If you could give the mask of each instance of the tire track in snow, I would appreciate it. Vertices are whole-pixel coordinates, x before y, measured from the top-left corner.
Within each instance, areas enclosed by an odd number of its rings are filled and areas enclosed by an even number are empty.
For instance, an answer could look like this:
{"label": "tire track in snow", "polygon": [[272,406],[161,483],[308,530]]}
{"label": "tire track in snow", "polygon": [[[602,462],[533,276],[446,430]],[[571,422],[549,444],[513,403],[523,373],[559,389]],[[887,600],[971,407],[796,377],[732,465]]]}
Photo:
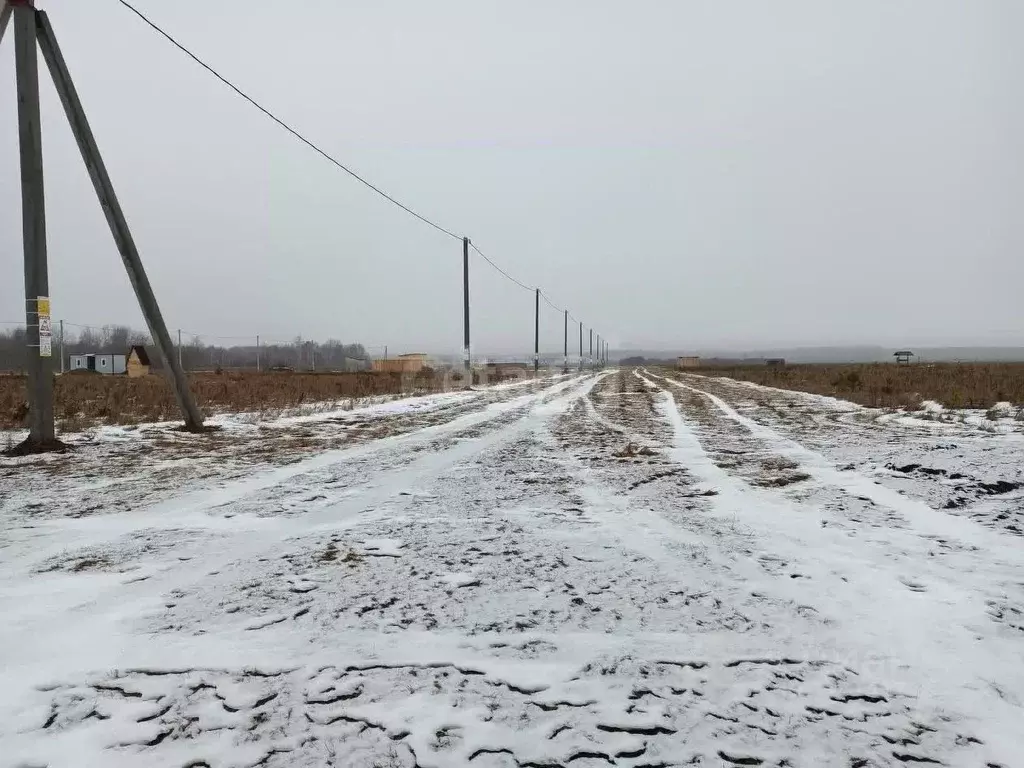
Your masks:
{"label": "tire track in snow", "polygon": [[[795,580],[794,586],[803,594],[803,600],[837,623],[828,640],[857,658],[880,666],[923,699],[934,701],[949,712],[973,717],[975,726],[1004,761],[1016,747],[1012,735],[1024,714],[1024,701],[1005,695],[1005,689],[1024,690],[1024,670],[1018,641],[978,633],[987,623],[985,595],[975,591],[982,584],[992,585],[992,577],[955,572],[925,595],[907,589],[906,575],[915,565],[860,540],[819,525],[813,509],[737,480],[711,460],[697,435],[681,414],[670,391],[665,390],[664,414],[675,430],[674,456],[683,465],[720,491],[710,502],[717,515],[736,518],[753,531],[765,547],[798,567],[811,578]],[[1009,551],[1001,537],[966,520],[952,518],[858,476],[849,477],[817,454],[740,415],[720,398],[672,379],[656,379],[709,398],[724,417],[738,423],[782,453],[800,461],[817,480],[848,495],[869,491],[877,503],[891,503],[915,525],[923,525],[929,534],[956,538],[961,532],[970,543],[990,543],[996,549],[961,553],[977,568],[986,568],[992,555],[1002,556],[1007,564],[1021,565],[1020,554]]]}
{"label": "tire track in snow", "polygon": [[[0,721],[0,733],[15,734],[14,760],[107,766],[232,764],[295,768],[327,765],[450,768],[719,765],[891,765],[899,754],[966,765],[977,745],[959,741],[960,725],[942,723],[905,693],[817,652],[800,635],[816,628],[762,602],[749,605],[753,622],[732,615],[731,595],[774,579],[746,560],[722,557],[721,584],[707,583],[708,566],[676,547],[689,533],[671,526],[714,514],[713,500],[654,492],[693,484],[694,472],[630,488],[635,480],[672,463],[664,454],[635,456],[621,447],[635,437],[673,451],[675,427],[653,408],[664,394],[612,394],[613,383],[606,375],[590,412],[582,402],[594,378],[471,440],[429,442],[413,464],[385,470],[379,479],[393,494],[354,538],[343,535],[337,546],[370,537],[404,537],[406,547],[378,540],[363,550],[402,556],[369,558],[350,568],[338,554],[324,564],[315,548],[339,528],[326,509],[276,522],[285,536],[255,558],[235,560],[236,572],[203,581],[211,609],[222,608],[218,621],[187,595],[170,594],[163,614],[177,620],[191,613],[198,624],[111,640],[124,646],[116,670],[77,675],[32,696],[35,711]],[[627,435],[592,418],[597,411],[605,420],[621,420]],[[690,519],[672,516],[685,504]],[[88,667],[85,653],[70,663]]]}
{"label": "tire track in snow", "polygon": [[[438,475],[467,458],[514,435],[528,419],[546,418],[551,411],[593,385],[594,377],[586,376],[558,382],[546,388],[409,435],[400,435],[348,450],[335,451],[210,492],[204,491],[182,499],[178,510],[172,502],[162,502],[118,521],[115,515],[105,520],[64,521],[87,531],[89,522],[100,523],[100,531],[89,543],[130,535],[151,528],[178,529],[189,533],[200,530],[222,534],[189,541],[184,549],[158,553],[139,579],[104,575],[102,585],[95,580],[80,583],[76,589],[44,597],[47,584],[40,584],[40,611],[31,605],[10,611],[12,618],[0,630],[0,649],[9,649],[4,661],[13,664],[23,654],[47,670],[64,664],[79,665],[83,659],[77,637],[119,637],[125,630],[124,617],[150,616],[178,593],[186,593],[200,584],[216,583],[223,569],[238,561],[257,561],[262,553],[286,540],[313,531],[339,531],[369,524],[387,514],[396,514],[415,498],[400,495],[403,489]],[[355,457],[372,457],[394,451],[399,459],[391,470],[381,467],[378,472],[361,477],[357,491],[302,517],[257,519],[247,515],[221,520],[206,513],[214,505],[238,502],[249,494],[332,465],[347,463]],[[419,451],[411,462],[403,461],[408,452],[464,430],[483,427],[495,421],[497,429],[474,440],[457,441],[438,451]],[[115,666],[123,649],[117,642],[90,646],[96,667]],[[25,648],[16,640],[27,633],[41,638],[38,647]],[[79,621],[73,633],[53,621],[66,622],[69,614]],[[22,601],[18,594],[0,594],[3,601]],[[310,487],[296,487],[295,493],[309,493]],[[4,564],[7,575],[13,575],[13,566]],[[47,606],[60,608],[55,615]],[[190,562],[202,563],[197,569]]]}
{"label": "tire track in snow", "polygon": [[705,396],[727,418],[744,427],[754,436],[762,440],[781,454],[797,461],[820,482],[840,489],[851,496],[866,497],[875,503],[892,509],[907,519],[916,530],[931,536],[957,539],[972,546],[985,548],[994,553],[1010,553],[1018,549],[973,522],[930,507],[922,502],[908,498],[854,471],[841,471],[830,461],[823,456],[739,413],[718,396],[698,388],[670,378],[662,378],[670,385]]}
{"label": "tire track in snow", "polygon": [[[890,488],[925,500],[929,506],[1002,532],[1024,537],[1024,490],[1024,470],[1020,456],[1024,447],[1024,432],[992,432],[976,424],[927,420],[918,416],[887,413],[822,396],[769,388],[728,379],[676,374],[675,378],[728,402],[736,411],[834,460],[844,471],[856,468]],[[995,430],[994,422],[987,421],[983,423]]]}

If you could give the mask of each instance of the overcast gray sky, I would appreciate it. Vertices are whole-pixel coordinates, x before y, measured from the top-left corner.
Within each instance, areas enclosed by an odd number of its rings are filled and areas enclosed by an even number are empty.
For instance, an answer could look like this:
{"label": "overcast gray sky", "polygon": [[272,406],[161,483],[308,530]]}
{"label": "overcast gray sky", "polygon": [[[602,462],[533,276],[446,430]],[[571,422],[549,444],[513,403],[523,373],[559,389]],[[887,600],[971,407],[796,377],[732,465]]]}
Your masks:
{"label": "overcast gray sky", "polygon": [[[377,0],[370,2],[231,0],[135,0],[141,10],[339,159],[443,226],[468,235],[492,258],[617,343],[665,347],[813,344],[1024,344],[1024,188],[1021,30],[1024,10],[1019,0],[695,1],[682,2]],[[461,246],[383,201],[254,111],[113,0],[37,0],[53,23],[170,327],[228,336],[338,338],[406,350],[454,351],[461,347]],[[51,83],[43,81],[42,96],[50,282],[54,317],[80,323],[144,325]],[[21,319],[24,295],[12,29],[0,45],[0,236],[0,321]],[[472,281],[475,350],[526,350],[532,346],[532,296],[474,258]],[[561,348],[562,317],[546,308],[542,315],[543,347]]]}

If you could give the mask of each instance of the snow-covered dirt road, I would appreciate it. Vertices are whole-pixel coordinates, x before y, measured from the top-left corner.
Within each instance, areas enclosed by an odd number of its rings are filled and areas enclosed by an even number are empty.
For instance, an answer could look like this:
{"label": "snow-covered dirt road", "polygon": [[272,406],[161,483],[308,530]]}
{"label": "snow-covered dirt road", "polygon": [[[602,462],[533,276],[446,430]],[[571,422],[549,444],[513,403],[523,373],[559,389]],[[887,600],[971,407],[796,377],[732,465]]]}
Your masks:
{"label": "snow-covered dirt road", "polygon": [[159,428],[103,433],[68,455],[0,462],[0,766],[284,766],[582,768],[601,766],[1024,766],[1024,434],[884,415],[832,400],[723,380],[653,371],[615,370],[480,391],[440,395],[266,425],[229,424],[213,437],[193,438]]}

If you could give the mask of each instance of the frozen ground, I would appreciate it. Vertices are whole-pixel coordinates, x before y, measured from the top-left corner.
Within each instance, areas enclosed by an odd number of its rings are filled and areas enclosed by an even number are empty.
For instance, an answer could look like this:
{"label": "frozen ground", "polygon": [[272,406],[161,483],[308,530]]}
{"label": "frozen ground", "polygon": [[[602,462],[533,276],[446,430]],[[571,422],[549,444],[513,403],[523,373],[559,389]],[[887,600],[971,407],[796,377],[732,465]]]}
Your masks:
{"label": "frozen ground", "polygon": [[723,380],[644,371],[614,371],[261,424],[226,419],[222,431],[196,439],[163,426],[91,433],[72,454],[0,463],[0,766],[283,766],[581,768],[600,766],[1015,766],[1024,764],[1024,435],[1014,427],[889,416],[837,401]]}

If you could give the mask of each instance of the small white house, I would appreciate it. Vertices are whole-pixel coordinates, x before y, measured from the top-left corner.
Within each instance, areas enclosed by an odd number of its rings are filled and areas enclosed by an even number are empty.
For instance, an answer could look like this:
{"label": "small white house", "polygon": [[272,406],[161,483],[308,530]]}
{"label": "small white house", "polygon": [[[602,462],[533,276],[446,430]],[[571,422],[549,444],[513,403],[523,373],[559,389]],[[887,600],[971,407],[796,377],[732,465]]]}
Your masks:
{"label": "small white house", "polygon": [[126,372],[126,354],[83,354],[83,355],[70,355],[70,371],[87,370],[105,374],[122,374]]}

